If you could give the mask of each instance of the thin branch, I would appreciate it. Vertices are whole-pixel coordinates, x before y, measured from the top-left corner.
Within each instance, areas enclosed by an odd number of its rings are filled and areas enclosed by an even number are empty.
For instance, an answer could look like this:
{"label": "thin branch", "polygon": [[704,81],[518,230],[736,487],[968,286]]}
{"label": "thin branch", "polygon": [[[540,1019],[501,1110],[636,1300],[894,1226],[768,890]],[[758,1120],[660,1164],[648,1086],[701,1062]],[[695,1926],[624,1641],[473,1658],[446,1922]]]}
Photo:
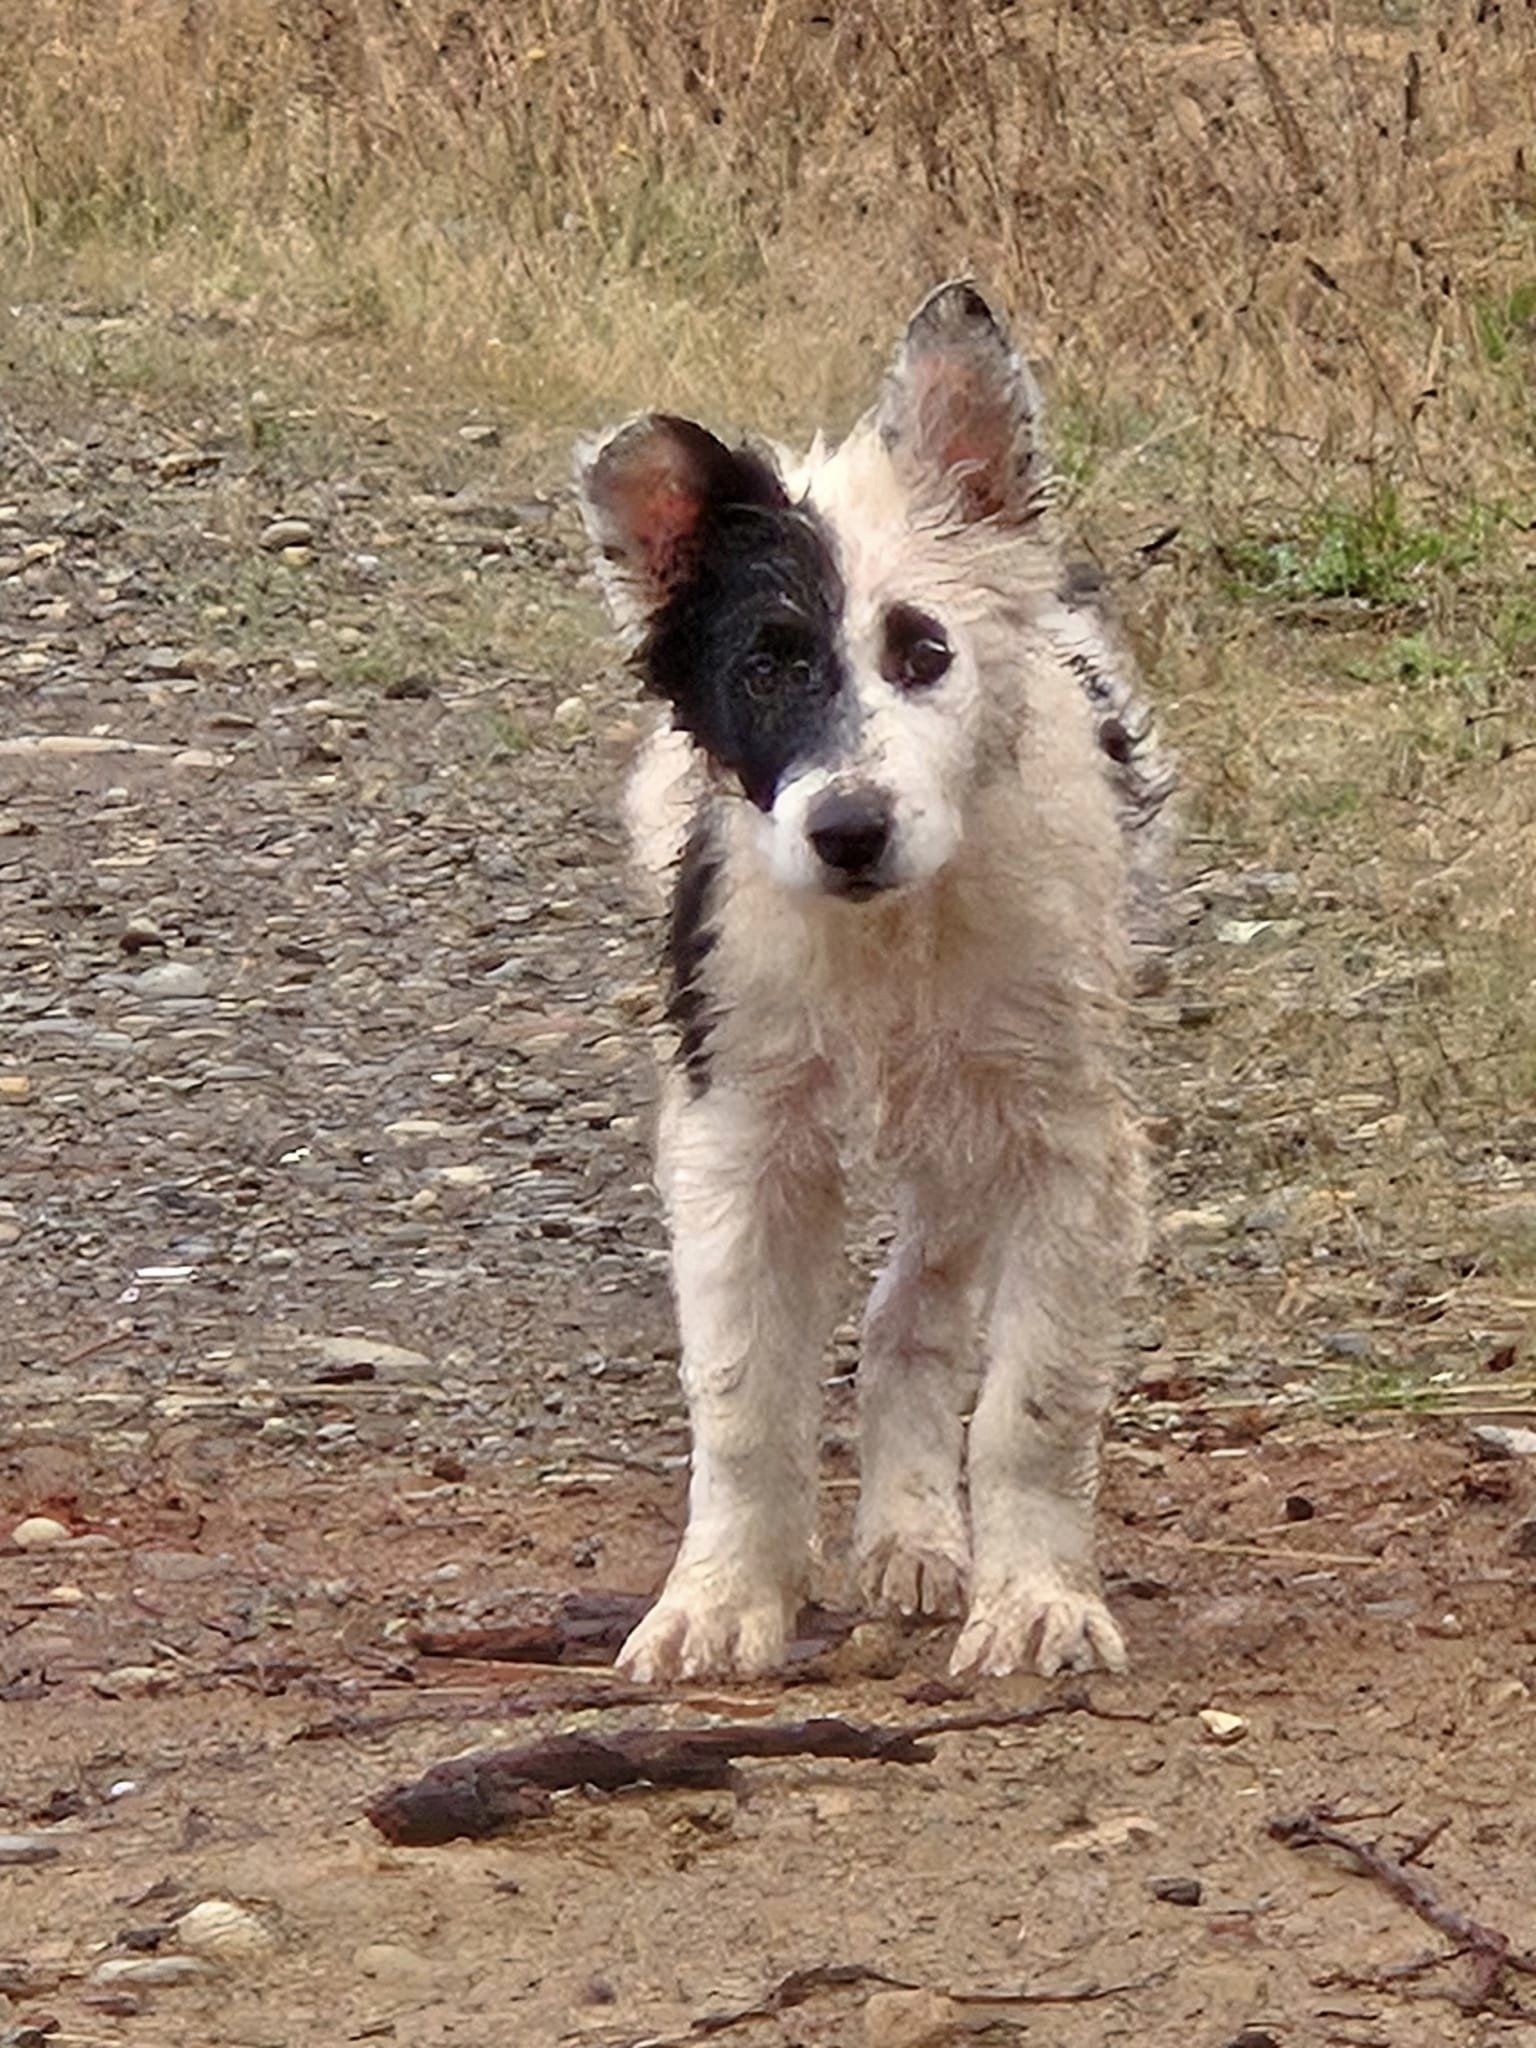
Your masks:
{"label": "thin branch", "polygon": [[1271,1837],[1295,1850],[1318,1846],[1331,1847],[1350,1858],[1360,1874],[1373,1879],[1428,1925],[1450,1941],[1455,1952],[1470,1958],[1473,1981],[1463,2007],[1470,2012],[1492,2010],[1525,2015],[1504,1987],[1506,1972],[1536,1977],[1536,1952],[1517,1950],[1508,1935],[1443,1902],[1427,1882],[1404,1861],[1389,1857],[1374,1845],[1343,1833],[1326,1810],[1314,1809],[1298,1815],[1275,1817],[1268,1823]]}

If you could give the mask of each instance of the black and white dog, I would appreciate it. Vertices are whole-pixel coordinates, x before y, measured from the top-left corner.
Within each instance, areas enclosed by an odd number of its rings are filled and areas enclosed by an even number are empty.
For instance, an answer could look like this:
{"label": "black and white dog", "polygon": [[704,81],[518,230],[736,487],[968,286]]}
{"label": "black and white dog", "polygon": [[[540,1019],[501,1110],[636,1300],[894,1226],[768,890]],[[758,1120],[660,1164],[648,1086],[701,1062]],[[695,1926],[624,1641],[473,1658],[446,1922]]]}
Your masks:
{"label": "black and white dog", "polygon": [[[688,1529],[664,1589],[619,1660],[639,1680],[773,1667],[805,1589],[816,1511],[820,1382],[841,1269],[842,1147],[862,1134],[897,1190],[897,1242],[866,1313],[860,1383],[861,1487],[855,1542],[864,1597],[901,1615],[965,1614],[951,1667],[958,1673],[1122,1666],[1125,1654],[1093,1561],[1100,1423],[1115,1381],[1123,1291],[1143,1249],[1144,1185],[1138,1134],[1123,1091],[1123,1009],[1136,871],[1170,782],[1116,649],[1091,602],[1071,593],[1051,535],[1037,388],[985,301],[963,281],[939,288],[913,318],[876,408],[834,452],[817,443],[801,463],[726,444],[687,419],[648,414],[581,454],[580,488],[603,582],[647,687],[671,709],[634,772],[630,812],[642,865],[670,885],[670,1008],[676,1051],[664,1078],[659,1147],[694,1443]],[[968,1361],[979,1328],[984,1372],[967,1427]]]}

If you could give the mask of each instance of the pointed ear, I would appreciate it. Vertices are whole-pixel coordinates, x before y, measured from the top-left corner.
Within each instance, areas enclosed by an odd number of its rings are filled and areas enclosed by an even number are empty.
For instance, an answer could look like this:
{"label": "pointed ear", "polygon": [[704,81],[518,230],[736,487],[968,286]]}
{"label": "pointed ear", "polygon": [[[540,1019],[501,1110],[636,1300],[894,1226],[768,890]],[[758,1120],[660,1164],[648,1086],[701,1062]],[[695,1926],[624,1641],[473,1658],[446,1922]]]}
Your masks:
{"label": "pointed ear", "polygon": [[881,435],[900,471],[919,493],[950,499],[965,522],[994,517],[1007,524],[1024,524],[1039,512],[1049,469],[1040,435],[1041,400],[1038,388],[998,319],[975,287],[962,279],[938,287],[914,314],[886,381],[876,417]]}
{"label": "pointed ear", "polygon": [[648,414],[632,420],[578,460],[578,483],[587,526],[610,599],[622,623],[633,625],[653,613],[689,574],[712,520],[729,507],[783,505],[788,501],[782,485],[767,462],[748,449],[732,450],[696,422],[665,414]]}

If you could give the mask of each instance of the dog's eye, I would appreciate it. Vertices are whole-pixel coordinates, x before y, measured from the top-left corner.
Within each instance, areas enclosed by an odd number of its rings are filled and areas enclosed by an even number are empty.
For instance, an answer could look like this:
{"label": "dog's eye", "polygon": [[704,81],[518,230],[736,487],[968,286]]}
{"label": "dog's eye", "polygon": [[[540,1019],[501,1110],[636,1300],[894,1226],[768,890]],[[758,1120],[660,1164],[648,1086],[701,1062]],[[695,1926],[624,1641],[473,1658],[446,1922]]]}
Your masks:
{"label": "dog's eye", "polygon": [[913,606],[896,605],[886,614],[881,674],[896,687],[907,690],[924,690],[938,683],[953,663],[953,650],[941,623]]}
{"label": "dog's eye", "polygon": [[742,665],[740,673],[743,688],[748,698],[757,703],[767,702],[774,694],[781,675],[783,664],[771,650],[759,649],[748,656]]}

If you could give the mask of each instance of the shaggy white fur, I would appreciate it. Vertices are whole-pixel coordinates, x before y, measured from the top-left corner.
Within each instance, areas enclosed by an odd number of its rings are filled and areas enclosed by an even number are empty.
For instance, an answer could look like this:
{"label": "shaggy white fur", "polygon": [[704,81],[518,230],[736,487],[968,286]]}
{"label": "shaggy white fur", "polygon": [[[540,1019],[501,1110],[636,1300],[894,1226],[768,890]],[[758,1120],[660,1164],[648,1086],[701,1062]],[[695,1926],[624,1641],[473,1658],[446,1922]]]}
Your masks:
{"label": "shaggy white fur", "polygon": [[[751,803],[688,731],[660,730],[635,769],[628,806],[640,862],[665,888],[704,821],[711,839],[707,943],[695,966],[705,1048],[692,1070],[666,1070],[658,1170],[669,1222],[694,1451],[687,1531],[666,1585],[619,1660],[639,1680],[769,1668],[780,1660],[805,1585],[816,1510],[819,1392],[842,1255],[842,1162],[852,1141],[869,1143],[896,1190],[899,1233],[866,1313],[860,1383],[861,1481],[855,1543],[863,1597],[901,1615],[964,1615],[951,1666],[957,1673],[1121,1667],[1125,1653],[1095,1572],[1092,1529],[1101,1421],[1115,1381],[1123,1290],[1144,1248],[1141,1144],[1122,1086],[1130,838],[1099,728],[1106,700],[1083,686],[1084,649],[1130,702],[1091,612],[1062,598],[1062,566],[1044,515],[1038,395],[989,312],[969,285],[944,286],[916,315],[877,410],[840,447],[778,472],[827,536],[841,582],[839,716],[816,749],[782,773],[767,804]],[[655,460],[638,487],[611,488],[601,449],[584,457],[583,486],[620,624],[636,642],[687,566],[686,548],[663,556],[648,539]],[[879,790],[891,817],[880,890],[863,901],[833,894],[809,832],[824,792]],[[931,690],[893,688],[884,650],[892,606],[916,607],[942,626],[953,660]],[[689,533],[687,487],[664,516]],[[966,1423],[979,1333],[981,1389]]]}

